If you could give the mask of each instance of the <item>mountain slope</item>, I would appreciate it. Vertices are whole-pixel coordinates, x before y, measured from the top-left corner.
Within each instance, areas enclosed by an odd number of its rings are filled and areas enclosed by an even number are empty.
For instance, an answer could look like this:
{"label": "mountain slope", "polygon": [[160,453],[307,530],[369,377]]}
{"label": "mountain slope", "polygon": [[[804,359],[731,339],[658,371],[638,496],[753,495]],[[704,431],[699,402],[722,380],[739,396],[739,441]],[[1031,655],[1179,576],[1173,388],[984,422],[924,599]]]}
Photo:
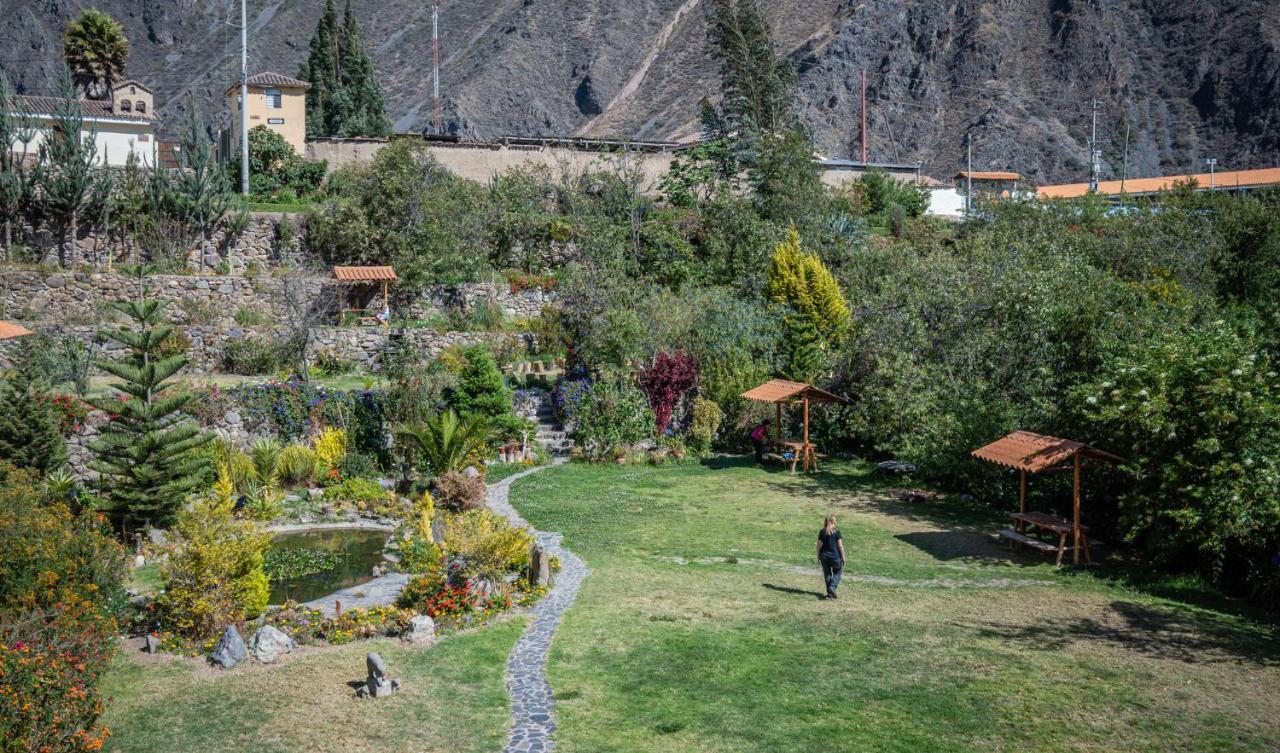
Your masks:
{"label": "mountain slope", "polygon": [[[1223,169],[1280,163],[1280,3],[1258,0],[781,0],[765,4],[780,49],[799,66],[797,112],[812,129],[819,150],[834,157],[858,155],[859,71],[867,69],[870,159],[925,162],[927,172],[944,177],[962,165],[967,137],[972,135],[976,167],[1015,169],[1039,181],[1085,180],[1092,99],[1100,100],[1099,129],[1107,176],[1123,169],[1127,128],[1130,176],[1199,169],[1204,157],[1217,156]],[[698,102],[716,91],[716,70],[705,45],[705,0],[447,0],[441,3],[442,77],[446,130],[470,137],[573,134],[664,140],[696,137]],[[238,2],[232,0],[4,0],[0,21],[0,65],[25,92],[48,92],[66,20],[91,3],[121,19],[134,46],[128,74],[153,85],[170,133],[193,99],[216,120],[226,118],[223,91],[237,79],[239,63]],[[355,0],[364,42],[376,65],[396,130],[422,130],[432,126],[430,5],[420,0]],[[319,0],[255,0],[250,5],[250,69],[296,74],[323,3]]]}

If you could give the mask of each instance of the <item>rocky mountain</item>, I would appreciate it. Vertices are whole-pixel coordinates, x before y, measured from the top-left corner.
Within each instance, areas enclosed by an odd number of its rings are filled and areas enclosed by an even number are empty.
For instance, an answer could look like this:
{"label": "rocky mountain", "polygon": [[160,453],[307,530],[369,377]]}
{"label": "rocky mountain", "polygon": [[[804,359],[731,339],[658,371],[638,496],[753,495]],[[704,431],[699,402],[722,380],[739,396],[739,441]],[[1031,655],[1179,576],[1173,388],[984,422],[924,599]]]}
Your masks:
{"label": "rocky mountain", "polygon": [[[866,69],[870,160],[925,163],[926,172],[943,178],[962,166],[971,135],[975,168],[1016,170],[1041,182],[1086,180],[1092,101],[1099,102],[1098,127],[1106,175],[1120,174],[1127,150],[1129,176],[1202,169],[1204,157],[1217,157],[1220,170],[1280,164],[1280,2],[1265,0],[775,0],[760,3],[774,25],[777,45],[799,68],[797,112],[812,129],[819,151],[831,157],[858,157],[861,73]],[[441,0],[441,86],[447,131],[475,139],[502,135],[588,135],[680,141],[696,137],[698,102],[717,91],[716,69],[705,44],[706,0]],[[234,0],[0,0],[0,65],[25,93],[47,92],[59,57],[61,30],[68,19],[90,4],[120,18],[133,45],[128,74],[152,85],[170,132],[193,100],[216,120],[227,117],[224,90],[238,78],[240,4]],[[384,86],[390,116],[399,132],[431,129],[431,4],[425,0],[353,0],[363,38]],[[250,70],[296,74],[324,0],[250,0]]]}

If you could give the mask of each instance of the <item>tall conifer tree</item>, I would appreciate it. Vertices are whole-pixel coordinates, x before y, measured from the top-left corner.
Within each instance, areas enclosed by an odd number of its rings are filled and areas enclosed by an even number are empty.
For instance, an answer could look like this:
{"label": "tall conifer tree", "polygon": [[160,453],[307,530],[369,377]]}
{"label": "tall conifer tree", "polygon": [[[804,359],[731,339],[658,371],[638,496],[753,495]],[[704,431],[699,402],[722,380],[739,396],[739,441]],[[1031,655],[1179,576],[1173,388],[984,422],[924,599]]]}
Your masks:
{"label": "tall conifer tree", "polygon": [[116,361],[100,360],[95,365],[121,380],[112,385],[122,399],[111,394],[88,401],[113,417],[98,439],[89,446],[96,458],[89,465],[105,479],[105,495],[126,523],[169,523],[185,498],[206,480],[207,460],[194,451],[212,438],[200,432],[197,423],[182,412],[194,395],[177,389],[168,380],[188,363],[184,355],[161,356],[162,344],[173,331],[173,327],[164,323],[162,301],[112,301],[111,307],[132,319],[131,324],[106,334],[129,348],[130,354]]}
{"label": "tall conifer tree", "polygon": [[307,63],[302,66],[299,76],[312,84],[306,95],[307,132],[309,136],[368,137],[387,136],[390,131],[382,92],[376,80],[372,64],[360,45],[358,24],[348,0],[340,23],[332,0],[328,0],[310,43]]}
{"label": "tall conifer tree", "polygon": [[48,393],[34,381],[27,369],[19,369],[0,383],[0,459],[18,466],[45,473],[60,467],[68,458],[66,443],[60,431],[60,422]]}

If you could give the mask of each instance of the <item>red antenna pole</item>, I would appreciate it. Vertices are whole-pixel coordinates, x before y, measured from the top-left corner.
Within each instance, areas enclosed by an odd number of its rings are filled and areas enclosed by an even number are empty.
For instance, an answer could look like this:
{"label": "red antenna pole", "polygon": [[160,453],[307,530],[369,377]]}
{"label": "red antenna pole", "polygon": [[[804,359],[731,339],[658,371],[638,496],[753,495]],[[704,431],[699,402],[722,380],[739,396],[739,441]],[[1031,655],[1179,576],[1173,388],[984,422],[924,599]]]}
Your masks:
{"label": "red antenna pole", "polygon": [[861,72],[861,160],[864,164],[867,160],[867,123],[866,100],[866,73],[864,67]]}

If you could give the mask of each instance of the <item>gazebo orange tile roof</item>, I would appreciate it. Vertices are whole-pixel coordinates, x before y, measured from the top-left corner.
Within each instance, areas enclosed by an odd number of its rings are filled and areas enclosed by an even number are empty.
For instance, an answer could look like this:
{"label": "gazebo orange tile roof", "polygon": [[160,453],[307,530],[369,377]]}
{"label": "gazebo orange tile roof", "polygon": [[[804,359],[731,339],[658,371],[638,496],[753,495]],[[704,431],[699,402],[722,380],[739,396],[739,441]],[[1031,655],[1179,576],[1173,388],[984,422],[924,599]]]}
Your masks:
{"label": "gazebo orange tile roof", "polygon": [[8,322],[0,321],[0,340],[9,339],[31,335],[35,334],[32,331],[21,326]]}
{"label": "gazebo orange tile roof", "polygon": [[333,270],[335,279],[342,281],[357,282],[390,281],[398,280],[393,267],[389,266],[352,267],[346,266],[335,266]]}
{"label": "gazebo orange tile roof", "polygon": [[1002,466],[1031,473],[1038,473],[1063,465],[1077,453],[1112,463],[1122,462],[1121,458],[1089,446],[1081,442],[1023,431],[1016,431],[985,446],[972,451],[971,456]]}
{"label": "gazebo orange tile roof", "polygon": [[816,403],[829,402],[848,402],[846,399],[807,384],[779,379],[773,379],[741,394],[742,398],[763,402],[775,403],[802,399],[806,397],[812,402]]}

